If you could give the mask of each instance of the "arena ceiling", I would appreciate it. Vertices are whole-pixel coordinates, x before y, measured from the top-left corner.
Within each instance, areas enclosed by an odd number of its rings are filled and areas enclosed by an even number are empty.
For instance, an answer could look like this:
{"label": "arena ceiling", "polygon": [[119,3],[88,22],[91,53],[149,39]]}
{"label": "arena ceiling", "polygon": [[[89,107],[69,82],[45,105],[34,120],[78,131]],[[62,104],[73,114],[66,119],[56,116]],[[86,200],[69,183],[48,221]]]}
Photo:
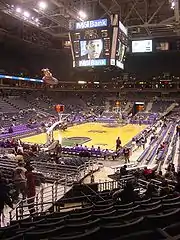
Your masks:
{"label": "arena ceiling", "polygon": [[[6,16],[10,16],[24,22],[24,24],[42,31],[49,34],[54,37],[66,37],[70,27],[75,21],[79,21],[79,10],[85,11],[89,19],[93,19],[110,16],[113,13],[118,13],[121,20],[128,29],[130,38],[133,39],[141,39],[157,37],[164,37],[179,36],[180,34],[179,0],[46,0],[47,5],[48,5],[46,9],[40,9],[38,6],[39,0],[0,0],[0,12]],[[26,11],[26,16],[22,15],[21,11]],[[3,23],[1,20],[1,32],[3,28]],[[8,24],[11,24],[10,20]]]}

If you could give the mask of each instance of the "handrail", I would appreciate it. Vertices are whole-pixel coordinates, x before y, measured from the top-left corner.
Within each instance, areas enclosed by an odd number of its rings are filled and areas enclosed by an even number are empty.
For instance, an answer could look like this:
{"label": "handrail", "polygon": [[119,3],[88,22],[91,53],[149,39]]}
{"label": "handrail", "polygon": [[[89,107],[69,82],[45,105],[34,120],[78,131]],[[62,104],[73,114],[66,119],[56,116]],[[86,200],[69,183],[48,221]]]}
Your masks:
{"label": "handrail", "polygon": [[31,204],[26,204],[26,200],[27,201],[34,198],[35,213],[38,213],[46,211],[57,202],[60,198],[64,196],[70,188],[74,182],[78,182],[88,174],[94,171],[94,165],[98,162],[94,160],[90,160],[90,161],[84,164],[76,171],[76,175],[74,176],[71,175],[67,173],[62,175],[64,175],[64,177],[57,181],[55,181],[51,184],[50,184],[46,187],[41,187],[35,197],[30,198],[22,200],[18,202],[14,209],[12,209],[9,213],[10,217],[10,221],[11,221],[15,218],[17,220],[23,218],[23,217],[28,215],[29,217],[29,210],[30,210],[27,206]]}

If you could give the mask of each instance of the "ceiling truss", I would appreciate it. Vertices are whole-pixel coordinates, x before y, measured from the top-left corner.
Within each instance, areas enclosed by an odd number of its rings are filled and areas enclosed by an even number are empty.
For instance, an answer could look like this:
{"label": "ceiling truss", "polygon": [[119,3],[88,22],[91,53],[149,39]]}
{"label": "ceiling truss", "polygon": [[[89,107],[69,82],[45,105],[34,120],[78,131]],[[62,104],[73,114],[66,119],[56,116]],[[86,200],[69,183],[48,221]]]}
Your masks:
{"label": "ceiling truss", "polygon": [[[11,12],[8,12],[8,6],[14,5],[15,6],[20,6],[25,9],[27,9],[40,18],[40,25],[38,28],[54,37],[61,37],[66,36],[71,26],[75,21],[79,21],[78,12],[80,10],[84,10],[90,19],[105,17],[109,17],[113,13],[118,13],[122,22],[128,29],[130,38],[135,39],[142,39],[158,37],[180,36],[180,27],[179,0],[48,0],[48,9],[44,11],[37,9],[37,0],[0,0],[0,10],[11,16]],[[171,8],[171,1],[174,1],[174,9]]]}

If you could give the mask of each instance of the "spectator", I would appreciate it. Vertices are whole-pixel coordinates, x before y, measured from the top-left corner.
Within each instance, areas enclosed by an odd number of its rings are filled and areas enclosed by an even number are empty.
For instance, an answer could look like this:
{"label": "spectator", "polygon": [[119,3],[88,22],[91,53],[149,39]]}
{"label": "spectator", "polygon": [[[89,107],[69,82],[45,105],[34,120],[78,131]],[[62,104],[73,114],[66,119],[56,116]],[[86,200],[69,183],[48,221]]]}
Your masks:
{"label": "spectator", "polygon": [[24,200],[26,197],[26,175],[25,175],[27,170],[24,167],[23,163],[19,161],[18,166],[15,170],[14,175],[14,181],[16,188],[16,197],[17,201],[20,193],[21,193]]}
{"label": "spectator", "polygon": [[127,165],[124,165],[124,166],[120,168],[120,175],[122,176],[127,175]]}
{"label": "spectator", "polygon": [[170,194],[170,190],[168,186],[168,183],[165,179],[162,183],[161,187],[162,187],[160,190],[160,196],[164,196]]}
{"label": "spectator", "polygon": [[121,147],[121,141],[119,136],[116,141],[116,153]]}
{"label": "spectator", "polygon": [[125,147],[123,150],[124,157],[125,159],[125,163],[130,163],[130,158],[129,160],[130,156],[130,152],[129,148]]}
{"label": "spectator", "polygon": [[0,227],[1,225],[1,218],[3,213],[4,205],[6,204],[11,208],[13,208],[13,205],[11,200],[9,196],[9,193],[8,188],[5,181],[3,179],[1,173],[0,174]]}
{"label": "spectator", "polygon": [[94,183],[95,182],[95,178],[92,172],[91,177],[91,183]]}
{"label": "spectator", "polygon": [[127,203],[132,202],[134,201],[136,197],[135,198],[135,193],[134,191],[132,182],[127,182],[127,183],[123,190],[120,190],[116,192],[113,194],[113,198],[116,199],[120,198],[122,203]]}

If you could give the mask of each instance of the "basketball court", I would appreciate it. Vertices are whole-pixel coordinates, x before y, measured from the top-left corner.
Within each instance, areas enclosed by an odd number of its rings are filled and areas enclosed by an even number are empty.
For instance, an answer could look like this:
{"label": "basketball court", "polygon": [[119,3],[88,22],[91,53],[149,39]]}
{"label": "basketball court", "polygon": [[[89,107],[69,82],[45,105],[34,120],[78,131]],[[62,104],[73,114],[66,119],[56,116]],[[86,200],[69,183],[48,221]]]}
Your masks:
{"label": "basketball court", "polygon": [[[94,148],[99,146],[103,149],[110,149],[115,150],[115,144],[117,137],[120,137],[122,142],[122,146],[126,144],[135,136],[147,127],[147,125],[140,125],[142,126],[129,124],[128,125],[122,126],[115,124],[111,125],[104,123],[86,123],[78,125],[77,125],[70,127],[65,131],[54,131],[54,139],[62,141],[62,145],[65,146],[73,146],[77,144],[82,144],[88,146],[86,147],[91,147],[93,144]],[[42,133],[37,135],[21,139],[24,142],[43,144],[46,143],[46,133]]]}

